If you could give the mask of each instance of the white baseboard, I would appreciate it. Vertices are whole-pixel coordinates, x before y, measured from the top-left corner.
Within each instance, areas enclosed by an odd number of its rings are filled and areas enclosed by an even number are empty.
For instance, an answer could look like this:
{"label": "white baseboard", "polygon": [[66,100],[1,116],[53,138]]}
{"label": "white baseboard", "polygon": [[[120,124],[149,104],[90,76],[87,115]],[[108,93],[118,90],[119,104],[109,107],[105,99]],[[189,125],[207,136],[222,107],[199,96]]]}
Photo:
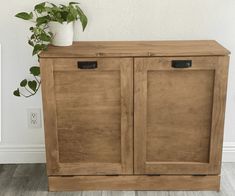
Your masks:
{"label": "white baseboard", "polygon": [[222,157],[223,162],[235,162],[235,142],[225,142],[223,146],[223,159]]}
{"label": "white baseboard", "polygon": [[45,146],[43,145],[20,145],[18,146],[0,145],[0,164],[21,163],[45,163]]}
{"label": "white baseboard", "polygon": [[[14,146],[0,145],[0,164],[21,163],[45,163],[45,146],[43,145],[30,145],[26,146],[24,145]],[[235,162],[235,142],[226,142],[224,143],[223,152],[223,162]]]}

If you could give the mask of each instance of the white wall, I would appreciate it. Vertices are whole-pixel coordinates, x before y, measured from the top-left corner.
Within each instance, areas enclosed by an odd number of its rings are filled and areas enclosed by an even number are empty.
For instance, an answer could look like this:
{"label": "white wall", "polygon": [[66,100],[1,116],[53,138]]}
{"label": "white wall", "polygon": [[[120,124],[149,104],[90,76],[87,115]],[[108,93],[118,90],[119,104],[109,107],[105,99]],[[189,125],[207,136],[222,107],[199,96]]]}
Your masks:
{"label": "white wall", "polygon": [[[229,161],[235,161],[235,122],[234,118],[235,110],[235,80],[234,76],[235,72],[235,59],[233,55],[235,52],[235,0],[144,0],[80,0],[81,4],[89,18],[89,23],[88,27],[84,33],[79,33],[76,39],[81,40],[150,40],[213,39],[217,40],[232,52],[230,68],[227,105],[225,131],[225,137],[224,160]],[[42,2],[35,0],[11,0],[5,1],[1,0],[0,25],[0,42],[2,46],[2,142],[0,145],[0,162],[32,162],[43,161],[44,153],[44,142],[43,129],[28,129],[26,108],[41,108],[41,94],[37,94],[34,98],[28,99],[19,98],[12,96],[12,90],[16,88],[20,80],[28,76],[27,71],[30,65],[36,64],[36,59],[31,58],[31,48],[26,44],[29,24],[14,17],[14,14],[21,11],[29,11],[37,3]],[[67,1],[54,1],[53,2],[59,3]]]}

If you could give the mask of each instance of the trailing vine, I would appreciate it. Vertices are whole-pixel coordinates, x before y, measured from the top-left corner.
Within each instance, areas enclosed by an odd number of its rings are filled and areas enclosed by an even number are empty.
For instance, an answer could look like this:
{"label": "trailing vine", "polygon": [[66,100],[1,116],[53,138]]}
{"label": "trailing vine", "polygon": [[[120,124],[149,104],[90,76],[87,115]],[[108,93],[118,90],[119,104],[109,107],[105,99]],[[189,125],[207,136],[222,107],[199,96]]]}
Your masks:
{"label": "trailing vine", "polygon": [[[51,44],[53,38],[53,34],[49,31],[48,24],[49,22],[54,21],[60,23],[66,22],[69,23],[75,21],[79,19],[82,25],[83,31],[86,28],[88,20],[86,16],[80,7],[78,2],[71,2],[67,5],[60,4],[58,6],[52,3],[48,2],[43,2],[36,5],[33,11],[28,13],[26,12],[21,12],[15,15],[16,17],[25,20],[30,21],[35,25],[29,28],[30,32],[32,33],[28,40],[28,44],[33,48],[32,52],[32,56],[37,56],[39,61],[39,54],[43,51],[47,50],[49,44]],[[31,75],[31,79],[24,79],[21,81],[19,86],[13,93],[15,96],[28,98],[36,94],[40,88],[41,83],[40,76],[40,66],[32,66],[29,70]]]}

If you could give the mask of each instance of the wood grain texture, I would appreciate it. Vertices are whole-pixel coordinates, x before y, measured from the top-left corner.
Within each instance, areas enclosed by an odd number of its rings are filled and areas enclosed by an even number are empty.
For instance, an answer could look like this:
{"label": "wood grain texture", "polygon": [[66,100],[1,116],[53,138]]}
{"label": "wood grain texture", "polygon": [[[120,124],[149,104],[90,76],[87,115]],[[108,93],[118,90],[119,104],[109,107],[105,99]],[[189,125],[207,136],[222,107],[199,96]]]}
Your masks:
{"label": "wood grain texture", "polygon": [[194,162],[209,163],[209,155],[211,120],[214,80],[214,71],[203,71],[205,70],[191,71],[183,71],[149,71],[147,75],[148,79],[147,96],[147,136],[146,162]]}
{"label": "wood grain texture", "polygon": [[[220,172],[216,168],[219,163],[219,159],[212,158],[215,147],[218,151],[218,144],[213,143],[213,140],[220,141],[223,131],[222,125],[217,125],[220,127],[218,131],[213,127],[213,123],[217,124],[218,122],[223,121],[224,107],[224,103],[216,99],[225,100],[226,88],[226,74],[217,76],[223,71],[228,69],[220,62],[223,57],[186,57],[182,59],[191,59],[193,63],[192,67],[185,69],[176,69],[171,67],[171,61],[183,58],[162,58],[135,58],[135,139],[135,174],[142,174],[219,174]],[[212,114],[212,110],[216,110],[217,120]],[[216,84],[221,81],[221,86]],[[225,60],[224,63],[229,63]]]}
{"label": "wood grain texture", "polygon": [[222,55],[227,55],[231,53],[215,41],[211,40],[205,40],[203,41],[108,41],[76,42],[71,46],[65,47],[61,47],[49,46],[48,51],[42,52],[39,56],[45,58],[52,57],[86,57],[84,58],[91,57],[138,57],[161,56],[199,56]]}
{"label": "wood grain texture", "polygon": [[[180,41],[84,42],[76,42],[70,47],[58,47],[50,46],[49,50],[40,54],[45,133],[47,157],[47,168],[50,190],[135,190],[219,190],[223,135],[228,65],[230,52],[215,41]],[[172,67],[171,60],[192,60],[193,66],[186,69],[177,69]],[[78,69],[77,65],[78,61],[96,61],[99,66],[95,69]]]}
{"label": "wood grain texture", "polygon": [[211,148],[210,155],[210,163],[214,163],[212,168],[210,169],[219,173],[221,172],[222,150],[223,142],[224,129],[225,109],[226,104],[227,86],[228,74],[229,56],[225,56],[223,57],[218,57],[218,62],[215,75],[214,94],[212,117],[212,128],[211,139],[210,150]]}
{"label": "wood grain texture", "polygon": [[128,59],[128,62],[125,63],[123,60],[122,63],[120,67],[121,69],[121,122],[121,155],[122,169],[123,173],[128,174],[133,174],[134,168],[133,163],[134,152],[133,140],[134,142],[133,134],[134,136],[133,123],[133,110],[134,112],[133,99],[134,99],[133,90],[133,59]]}
{"label": "wood grain texture", "polygon": [[57,116],[56,110],[55,93],[53,64],[53,60],[49,59],[40,59],[41,80],[43,105],[44,123],[45,133],[46,153],[47,167],[47,171],[48,175],[50,175],[56,172],[58,172],[59,168],[59,156],[57,129],[57,120],[56,116]]}
{"label": "wood grain texture", "polygon": [[[51,72],[47,70],[48,73],[44,70],[45,66],[42,69],[47,85],[42,84],[44,89],[44,97],[48,102],[48,95],[52,97],[54,103],[49,106],[45,104],[45,111],[50,107],[50,112],[55,111],[52,106],[56,108],[56,113],[53,114],[54,120],[56,124],[54,129],[45,128],[49,135],[53,130],[54,136],[49,138],[49,144],[53,139],[56,158],[54,160],[57,170],[52,174],[57,175],[87,175],[124,174],[133,173],[133,76],[133,60],[129,58],[115,59],[111,58],[107,59],[84,59],[72,58],[70,59],[59,59],[51,60],[53,73],[50,75],[45,75]],[[85,70],[77,68],[77,61],[97,61],[98,65],[98,69]],[[48,86],[54,85],[54,89],[49,92]],[[52,168],[49,163],[48,168]],[[46,76],[51,78],[45,78]]]}
{"label": "wood grain texture", "polygon": [[70,72],[55,72],[55,89],[58,126],[59,152],[60,163],[87,163],[92,162],[117,163],[121,163],[121,134],[120,130],[121,118],[120,77],[120,71],[98,72],[100,71]]}
{"label": "wood grain texture", "polygon": [[145,174],[145,170],[144,166],[146,161],[146,133],[145,131],[147,127],[147,78],[147,74],[146,70],[144,66],[144,59],[142,58],[136,58],[134,62],[134,173],[137,174]]}
{"label": "wood grain texture", "polygon": [[220,176],[159,176],[85,176],[63,177],[55,177],[49,176],[49,183],[50,191],[64,191],[87,190],[212,190],[217,191],[219,188],[220,180]]}

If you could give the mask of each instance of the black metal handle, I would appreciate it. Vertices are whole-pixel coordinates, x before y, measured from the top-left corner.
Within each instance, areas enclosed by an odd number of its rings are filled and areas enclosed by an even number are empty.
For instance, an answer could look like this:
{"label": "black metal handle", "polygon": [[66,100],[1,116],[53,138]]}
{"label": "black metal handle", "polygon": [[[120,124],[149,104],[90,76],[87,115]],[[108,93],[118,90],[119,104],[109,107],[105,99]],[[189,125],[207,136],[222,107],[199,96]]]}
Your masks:
{"label": "black metal handle", "polygon": [[96,69],[98,67],[97,62],[98,61],[79,61],[78,60],[77,65],[79,69]]}
{"label": "black metal handle", "polygon": [[175,68],[187,68],[192,67],[192,60],[172,60],[172,67]]}

